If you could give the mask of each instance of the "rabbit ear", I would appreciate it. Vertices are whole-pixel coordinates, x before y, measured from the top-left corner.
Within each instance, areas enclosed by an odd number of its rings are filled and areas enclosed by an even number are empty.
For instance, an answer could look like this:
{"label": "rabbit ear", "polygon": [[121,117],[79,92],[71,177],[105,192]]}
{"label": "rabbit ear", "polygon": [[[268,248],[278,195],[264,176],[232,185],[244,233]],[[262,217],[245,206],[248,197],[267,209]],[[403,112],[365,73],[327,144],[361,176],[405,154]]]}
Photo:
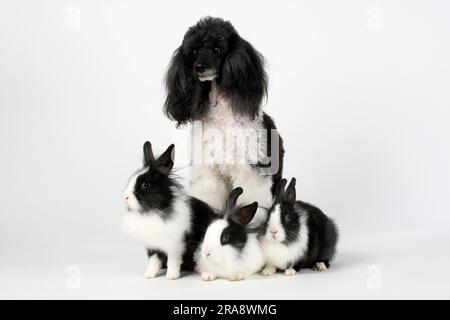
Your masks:
{"label": "rabbit ear", "polygon": [[144,160],[143,159],[145,167],[146,166],[150,166],[154,165],[155,161],[154,154],[153,156],[152,146],[150,142],[148,141],[146,141],[143,146]]}
{"label": "rabbit ear", "polygon": [[255,215],[258,208],[258,202],[253,202],[252,204],[244,206],[238,209],[236,213],[238,219],[241,224],[246,225],[252,220]]}
{"label": "rabbit ear", "polygon": [[294,178],[292,178],[284,194],[284,201],[290,203],[295,203],[296,199],[296,189],[295,191],[296,179]]}
{"label": "rabbit ear", "polygon": [[156,161],[156,168],[162,173],[168,175],[171,171],[173,167],[174,163],[173,161],[174,157],[174,144],[171,144],[166,150]]}
{"label": "rabbit ear", "polygon": [[238,197],[243,193],[243,189],[240,187],[236,187],[238,188],[233,189],[229,195],[226,206],[226,209],[230,210],[231,209],[235,207]]}
{"label": "rabbit ear", "polygon": [[282,179],[277,183],[276,188],[276,192],[275,199],[276,201],[280,201],[281,200],[284,193],[285,186],[287,182],[287,180],[286,179]]}

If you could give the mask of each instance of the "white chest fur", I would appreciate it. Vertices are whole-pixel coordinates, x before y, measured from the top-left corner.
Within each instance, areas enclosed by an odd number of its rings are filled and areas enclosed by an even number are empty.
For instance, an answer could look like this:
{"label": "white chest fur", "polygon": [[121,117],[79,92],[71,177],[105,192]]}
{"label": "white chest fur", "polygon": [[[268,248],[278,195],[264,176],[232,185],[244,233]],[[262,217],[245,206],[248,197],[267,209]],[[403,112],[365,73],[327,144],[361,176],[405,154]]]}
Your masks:
{"label": "white chest fur", "polygon": [[167,253],[175,252],[180,253],[184,248],[183,242],[185,234],[189,231],[191,222],[191,215],[190,208],[182,198],[178,198],[175,202],[171,216],[166,219],[161,218],[157,212],[150,212],[145,214],[141,214],[137,212],[130,212],[125,215],[122,220],[122,227],[123,231],[148,248],[157,249]]}
{"label": "white chest fur", "polygon": [[266,154],[266,143],[267,139],[263,119],[262,112],[254,119],[249,118],[248,116],[235,114],[228,98],[216,92],[215,84],[210,94],[210,107],[208,112],[202,120],[194,124],[194,145],[203,149],[197,150],[194,154],[202,154],[201,164],[225,165],[230,165],[255,164],[263,158]]}

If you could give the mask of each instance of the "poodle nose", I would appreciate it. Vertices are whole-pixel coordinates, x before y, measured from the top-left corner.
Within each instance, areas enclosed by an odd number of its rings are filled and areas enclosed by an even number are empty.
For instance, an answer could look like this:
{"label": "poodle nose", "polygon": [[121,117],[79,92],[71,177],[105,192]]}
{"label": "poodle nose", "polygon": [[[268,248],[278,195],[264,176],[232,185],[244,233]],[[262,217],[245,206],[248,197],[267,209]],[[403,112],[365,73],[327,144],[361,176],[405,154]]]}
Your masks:
{"label": "poodle nose", "polygon": [[202,63],[198,63],[196,64],[195,65],[195,71],[199,73],[201,73],[207,70],[208,69],[206,64]]}

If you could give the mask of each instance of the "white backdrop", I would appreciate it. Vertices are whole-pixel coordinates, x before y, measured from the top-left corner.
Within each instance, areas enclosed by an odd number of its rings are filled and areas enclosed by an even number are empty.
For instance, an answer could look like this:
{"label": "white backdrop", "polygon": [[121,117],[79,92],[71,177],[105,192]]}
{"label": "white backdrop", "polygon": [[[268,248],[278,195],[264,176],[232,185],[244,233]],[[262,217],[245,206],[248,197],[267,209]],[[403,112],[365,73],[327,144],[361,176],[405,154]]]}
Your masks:
{"label": "white backdrop", "polygon": [[[357,297],[361,298],[448,297],[449,276],[444,274],[450,263],[446,256],[450,215],[449,191],[450,187],[450,43],[450,3],[443,1],[331,1],[176,1],[0,0],[0,297],[56,297],[63,298],[128,297],[149,298],[182,297],[193,289],[199,297],[228,297],[229,284],[222,282],[206,287],[196,277],[187,277],[169,285],[164,279],[144,280],[142,274],[145,262],[144,251],[120,234],[120,217],[123,212],[122,193],[129,174],[140,165],[141,149],[144,140],[151,140],[156,150],[161,151],[183,134],[163,114],[164,89],[162,79],[174,49],[179,46],[186,29],[205,15],[219,16],[230,20],[242,36],[253,44],[267,59],[270,84],[266,112],[273,116],[285,141],[285,177],[297,176],[299,198],[318,205],[338,222],[343,236],[335,268],[325,275],[306,274],[291,281],[280,276],[272,280],[247,281],[238,284],[242,297],[271,298]],[[74,271],[79,272],[82,285],[70,286]],[[260,289],[269,285],[275,290],[268,292]],[[318,287],[330,286],[325,292]]]}

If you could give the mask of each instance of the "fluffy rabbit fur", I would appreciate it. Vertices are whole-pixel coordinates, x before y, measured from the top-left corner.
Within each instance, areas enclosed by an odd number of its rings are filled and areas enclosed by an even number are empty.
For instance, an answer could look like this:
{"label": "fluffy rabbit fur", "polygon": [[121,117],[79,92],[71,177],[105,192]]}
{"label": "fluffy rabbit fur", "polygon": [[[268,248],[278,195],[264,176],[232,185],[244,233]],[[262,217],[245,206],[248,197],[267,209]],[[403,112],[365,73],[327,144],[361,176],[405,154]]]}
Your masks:
{"label": "fluffy rabbit fur", "polygon": [[166,278],[170,280],[179,278],[181,269],[193,270],[194,266],[193,256],[202,238],[209,223],[217,214],[205,203],[195,198],[187,196],[172,174],[174,145],[169,146],[167,150],[157,159],[154,158],[150,142],[145,142],[144,147],[144,166],[132,175],[124,194],[127,212],[123,218],[122,225],[124,231],[142,243],[147,248],[148,258],[148,263],[144,276],[150,278],[157,276],[161,268],[167,266]]}
{"label": "fluffy rabbit fur", "polygon": [[206,281],[215,280],[217,277],[226,278],[233,281],[237,280],[241,280],[248,276],[261,270],[264,262],[261,250],[260,245],[257,239],[258,234],[262,229],[252,228],[248,227],[248,223],[253,219],[258,207],[258,203],[254,202],[250,204],[236,207],[236,201],[239,196],[244,191],[239,187],[233,190],[230,194],[222,214],[223,217],[217,219],[210,224],[207,230],[202,243],[195,254],[196,268],[201,275],[202,279]]}
{"label": "fluffy rabbit fur", "polygon": [[329,264],[335,253],[338,236],[337,228],[333,221],[326,216],[320,209],[304,202],[296,201],[295,185],[296,181],[293,177],[285,192],[284,189],[287,181],[283,179],[279,182],[275,201],[269,212],[269,217],[264,235],[261,239],[262,248],[266,264],[262,272],[265,275],[270,275],[276,272],[277,269],[283,270],[286,275],[294,275],[302,268],[311,268],[317,271],[325,271],[329,266]]}

